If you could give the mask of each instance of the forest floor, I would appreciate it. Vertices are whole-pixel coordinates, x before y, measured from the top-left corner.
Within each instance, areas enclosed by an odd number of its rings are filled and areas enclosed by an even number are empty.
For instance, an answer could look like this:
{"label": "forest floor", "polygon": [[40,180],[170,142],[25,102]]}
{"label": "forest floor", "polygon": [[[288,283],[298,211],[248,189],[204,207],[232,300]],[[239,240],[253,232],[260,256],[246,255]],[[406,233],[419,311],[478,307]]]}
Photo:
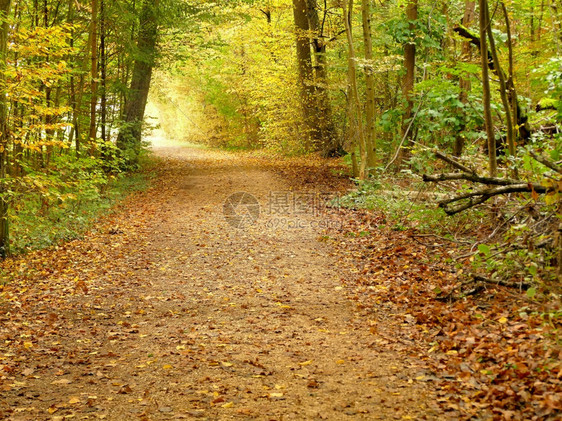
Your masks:
{"label": "forest floor", "polygon": [[421,237],[415,229],[395,231],[380,212],[324,206],[325,200],[353,188],[341,163],[310,158],[278,160],[253,154],[224,152],[163,143],[155,149],[158,175],[149,190],[132,194],[82,239],[3,261],[0,272],[0,419],[29,420],[103,419],[112,420],[206,419],[210,420],[481,419],[557,419],[561,412],[561,351],[557,331],[559,301],[538,302],[523,291],[492,285],[467,285],[450,261],[459,251],[438,237]]}
{"label": "forest floor", "polygon": [[[160,163],[159,176],[148,191],[134,194],[84,238],[6,261],[2,273],[13,276],[0,289],[0,418],[14,420],[105,419],[109,420],[226,419],[298,420],[305,419],[437,419],[440,412],[429,382],[416,380],[424,377],[424,365],[408,342],[395,343],[397,325],[385,322],[384,312],[367,311],[349,298],[351,281],[358,272],[326,238],[325,229],[339,220],[294,203],[294,184],[278,164],[236,154],[186,147],[161,147],[155,150]],[[248,192],[262,204],[258,223],[239,229],[224,217],[226,199],[235,192]],[[348,186],[344,177],[326,177],[325,183],[305,175],[298,181],[310,200],[320,197],[309,193],[340,192]]]}

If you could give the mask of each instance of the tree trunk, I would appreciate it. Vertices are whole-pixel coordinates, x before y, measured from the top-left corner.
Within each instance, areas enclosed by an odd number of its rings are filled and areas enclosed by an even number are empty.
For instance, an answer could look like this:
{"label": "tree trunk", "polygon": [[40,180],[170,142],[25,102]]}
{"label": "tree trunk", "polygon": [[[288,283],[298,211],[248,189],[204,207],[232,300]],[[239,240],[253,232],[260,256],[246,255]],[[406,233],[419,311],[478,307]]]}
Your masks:
{"label": "tree trunk", "polygon": [[[403,78],[402,85],[402,94],[406,101],[406,108],[403,115],[401,136],[404,141],[400,148],[398,158],[396,162],[397,169],[400,169],[409,155],[409,150],[408,139],[412,134],[410,121],[413,113],[413,100],[412,96],[414,87],[415,77],[416,53],[416,47],[413,32],[410,36],[411,39],[404,45],[404,66],[406,71]],[[414,22],[418,17],[418,0],[409,0],[406,9],[406,17],[410,24],[410,31],[414,32],[415,28]]]}
{"label": "tree trunk", "polygon": [[88,139],[92,144],[91,148],[95,148],[96,132],[96,118],[97,96],[97,88],[98,84],[97,80],[98,74],[98,59],[97,36],[98,2],[98,0],[92,0],[91,3],[92,13],[90,27],[90,36],[91,64],[91,78],[90,85],[91,93],[89,134]]}
{"label": "tree trunk", "polygon": [[[7,192],[7,176],[9,136],[7,99],[5,92],[0,92],[0,258],[5,258],[10,254],[9,237],[9,225],[8,214],[9,202],[6,196]],[[8,24],[7,20],[10,10],[11,4],[11,0],[0,0],[0,20],[1,24],[0,29],[0,86],[4,87],[4,70],[6,66],[7,60]]]}
{"label": "tree trunk", "polygon": [[499,60],[492,31],[491,22],[488,17],[487,32],[488,38],[490,45],[490,50],[499,79],[500,89],[500,94],[506,118],[508,149],[510,155],[515,156],[515,135],[513,127],[512,114],[512,105],[508,98],[508,90],[506,82],[505,74],[502,69]]}
{"label": "tree trunk", "polygon": [[340,151],[341,147],[338,143],[332,117],[332,112],[329,100],[326,52],[326,45],[323,35],[323,28],[318,15],[317,0],[306,0],[309,28],[312,35],[312,43],[315,61],[314,72],[314,83],[315,99],[317,107],[319,138],[320,143],[318,146],[324,156],[336,156]]}
{"label": "tree trunk", "polygon": [[[467,0],[465,3],[465,12],[463,17],[462,24],[464,27],[468,28],[474,19],[475,15],[475,1]],[[470,80],[461,76],[459,80],[460,93],[459,94],[459,101],[463,104],[468,104],[468,93],[470,92],[471,86]],[[453,149],[453,155],[457,157],[461,156],[464,148],[465,140],[464,136],[460,133],[465,129],[462,127],[456,137]],[[462,44],[462,60],[468,62],[471,58],[471,43],[465,40]]]}
{"label": "tree trunk", "polygon": [[[516,118],[520,138],[525,142],[531,137],[531,129],[528,121],[528,117],[519,103],[514,85],[513,77],[509,77],[503,76],[506,81],[510,103],[513,103],[516,108],[514,115]],[[480,36],[474,34],[462,26],[457,26],[453,30],[463,37],[469,39],[472,45],[476,46],[482,54],[481,49],[481,43]],[[495,66],[492,53],[488,51],[483,53],[487,55],[488,68],[499,78],[498,70]]]}
{"label": "tree trunk", "polygon": [[[344,4],[343,8],[348,48],[348,79],[350,108],[349,117],[350,119],[349,124],[355,129],[350,131],[358,138],[360,156],[359,177],[362,180],[366,178],[367,174],[366,170],[367,166],[366,147],[359,96],[357,85],[355,48],[353,43],[352,24],[353,0],[349,0],[347,6]],[[353,147],[352,153],[355,152]]]}
{"label": "tree trunk", "polygon": [[491,99],[488,67],[489,65],[487,51],[488,51],[487,42],[487,28],[489,24],[488,5],[487,0],[479,0],[479,12],[480,40],[481,60],[482,79],[483,89],[483,103],[485,122],[487,137],[489,165],[489,171],[490,177],[495,177],[497,172],[496,149],[496,143],[492,120],[491,105],[490,103]]}
{"label": "tree trunk", "polygon": [[102,83],[101,92],[101,137],[103,142],[107,141],[107,90],[107,68],[106,45],[106,27],[105,4],[105,0],[101,0],[100,7],[100,31],[101,75],[101,85]]}
{"label": "tree trunk", "polygon": [[371,0],[362,0],[362,20],[365,54],[365,58],[368,62],[365,68],[366,88],[366,137],[365,135],[367,166],[373,169],[376,165],[376,147],[375,104],[375,80],[372,68],[373,62],[372,32],[371,27],[371,13],[370,8],[371,4]]}
{"label": "tree trunk", "polygon": [[293,9],[296,37],[296,45],[297,65],[299,80],[302,111],[305,124],[307,131],[305,141],[305,147],[308,151],[314,147],[313,143],[319,139],[316,113],[314,108],[315,97],[313,80],[312,61],[308,32],[310,31],[307,13],[307,5],[305,0],[293,0]]}
{"label": "tree trunk", "polygon": [[137,47],[138,51],[134,63],[133,72],[121,128],[117,140],[117,146],[126,153],[126,158],[133,164],[137,163],[141,147],[142,125],[147,102],[153,68],[155,61],[158,35],[157,12],[159,0],[144,0],[141,11]]}

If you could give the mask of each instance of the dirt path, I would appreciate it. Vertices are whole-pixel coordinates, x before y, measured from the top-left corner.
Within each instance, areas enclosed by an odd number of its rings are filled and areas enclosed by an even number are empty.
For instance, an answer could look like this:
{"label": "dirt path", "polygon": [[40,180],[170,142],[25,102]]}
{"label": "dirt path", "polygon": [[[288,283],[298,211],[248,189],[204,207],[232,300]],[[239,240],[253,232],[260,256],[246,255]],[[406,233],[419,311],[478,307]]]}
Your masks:
{"label": "dirt path", "polygon": [[[10,303],[0,303],[3,311],[13,305],[2,319],[3,344],[0,350],[0,418],[17,420],[64,419],[150,420],[183,419],[336,420],[355,419],[436,419],[425,384],[411,380],[416,374],[416,365],[394,354],[378,352],[376,331],[348,298],[342,280],[347,276],[336,263],[338,257],[321,238],[320,218],[309,213],[291,214],[289,223],[300,228],[291,229],[266,211],[271,192],[289,192],[289,186],[278,176],[232,155],[189,148],[169,147],[156,150],[163,159],[163,175],[152,190],[137,197],[108,226],[80,241],[35,256],[36,261],[50,261],[44,274],[36,275],[45,282],[29,287]],[[223,215],[224,200],[234,192],[250,192],[262,204],[262,214],[257,224],[242,230],[228,225]],[[25,337],[16,337],[14,312],[34,314]]]}

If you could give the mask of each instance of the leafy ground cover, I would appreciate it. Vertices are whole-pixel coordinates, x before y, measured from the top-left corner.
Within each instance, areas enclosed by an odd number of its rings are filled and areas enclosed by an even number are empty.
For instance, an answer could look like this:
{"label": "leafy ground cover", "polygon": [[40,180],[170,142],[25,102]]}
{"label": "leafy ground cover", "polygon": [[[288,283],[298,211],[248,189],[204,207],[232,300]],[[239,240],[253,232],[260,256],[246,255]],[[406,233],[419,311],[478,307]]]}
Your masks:
{"label": "leafy ground cover", "polygon": [[64,168],[54,171],[51,175],[34,180],[34,191],[26,190],[25,194],[17,194],[11,212],[11,245],[14,255],[55,245],[61,241],[69,241],[80,237],[88,230],[94,227],[97,220],[101,215],[109,211],[119,202],[132,193],[147,189],[153,176],[152,171],[157,164],[147,157],[143,162],[140,170],[124,173],[106,174],[93,159],[89,168],[85,159],[63,164]]}
{"label": "leafy ground cover", "polygon": [[[557,419],[560,414],[560,305],[553,291],[506,287],[463,277],[473,268],[472,254],[463,258],[461,236],[428,235],[409,212],[396,221],[399,212],[359,208],[359,197],[340,162],[311,159],[273,160],[255,153],[239,154],[183,147],[161,148],[160,175],[148,190],[131,195],[82,238],[4,261],[0,301],[0,412],[6,419],[25,420],[78,418],[91,419],[191,419],[305,419]],[[330,207],[321,217],[332,222],[329,229],[318,229],[311,215],[292,215],[303,229],[280,229],[268,223],[275,215],[268,215],[256,226],[240,232],[227,224],[221,212],[225,198],[234,191],[247,191],[264,203],[272,192],[333,192],[353,198],[354,208]],[[392,208],[392,185],[378,192]]]}
{"label": "leafy ground cover", "polygon": [[343,227],[330,241],[357,267],[357,275],[349,282],[356,286],[352,297],[358,306],[379,315],[381,307],[395,320],[397,331],[409,341],[421,344],[418,356],[426,362],[428,371],[419,379],[437,382],[440,404],[451,416],[463,419],[492,417],[499,419],[556,419],[562,410],[561,391],[561,363],[562,351],[559,333],[561,318],[559,288],[555,282],[538,288],[528,285],[506,284],[468,275],[478,267],[474,262],[482,255],[488,256],[491,252],[484,243],[472,253],[479,239],[487,238],[492,230],[486,225],[485,211],[476,211],[451,219],[431,208],[431,203],[415,202],[402,193],[399,200],[392,192],[377,189],[375,193],[360,188],[340,201],[349,208],[338,210]]}

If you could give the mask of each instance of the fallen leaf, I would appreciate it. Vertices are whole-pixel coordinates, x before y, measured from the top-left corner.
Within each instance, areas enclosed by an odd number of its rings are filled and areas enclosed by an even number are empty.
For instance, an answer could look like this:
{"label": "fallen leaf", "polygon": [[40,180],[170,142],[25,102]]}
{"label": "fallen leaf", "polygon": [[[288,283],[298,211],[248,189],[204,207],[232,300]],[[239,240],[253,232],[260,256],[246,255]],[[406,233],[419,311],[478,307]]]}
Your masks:
{"label": "fallen leaf", "polygon": [[82,402],[80,398],[75,396],[76,397],[71,397],[69,400],[69,404],[74,404]]}
{"label": "fallen leaf", "polygon": [[56,380],[52,382],[51,381],[51,385],[64,385],[72,383],[72,380],[63,378],[61,379]]}

